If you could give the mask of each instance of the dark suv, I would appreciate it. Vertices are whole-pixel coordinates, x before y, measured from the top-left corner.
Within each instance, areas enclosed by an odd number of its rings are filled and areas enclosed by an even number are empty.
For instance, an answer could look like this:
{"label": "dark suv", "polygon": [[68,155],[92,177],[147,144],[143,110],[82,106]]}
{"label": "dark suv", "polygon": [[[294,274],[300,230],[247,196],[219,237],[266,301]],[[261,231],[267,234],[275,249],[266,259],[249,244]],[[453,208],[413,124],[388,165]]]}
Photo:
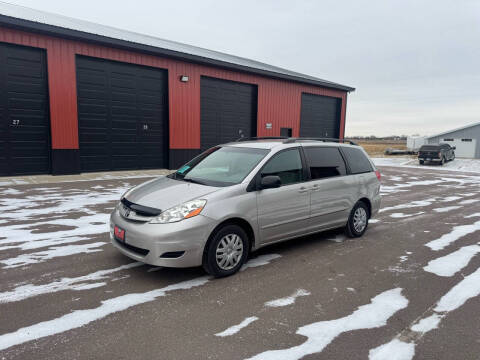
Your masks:
{"label": "dark suv", "polygon": [[451,147],[450,145],[446,144],[431,144],[427,145],[423,145],[419,150],[418,154],[419,164],[423,164],[429,161],[438,163],[442,165],[447,161],[452,161],[455,157],[455,147]]}

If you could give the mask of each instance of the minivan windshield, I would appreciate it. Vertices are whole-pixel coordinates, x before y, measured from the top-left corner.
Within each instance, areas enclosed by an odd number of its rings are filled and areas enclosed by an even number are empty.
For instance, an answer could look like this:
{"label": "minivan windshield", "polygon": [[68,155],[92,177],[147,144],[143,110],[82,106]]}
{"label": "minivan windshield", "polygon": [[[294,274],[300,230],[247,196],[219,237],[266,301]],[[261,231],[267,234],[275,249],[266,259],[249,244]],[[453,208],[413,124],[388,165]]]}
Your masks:
{"label": "minivan windshield", "polygon": [[247,148],[228,146],[223,147],[216,147],[209,149],[183,166],[170,176],[171,178],[184,181],[202,184],[210,186],[229,186],[237,184],[241,182],[270,151],[266,149]]}

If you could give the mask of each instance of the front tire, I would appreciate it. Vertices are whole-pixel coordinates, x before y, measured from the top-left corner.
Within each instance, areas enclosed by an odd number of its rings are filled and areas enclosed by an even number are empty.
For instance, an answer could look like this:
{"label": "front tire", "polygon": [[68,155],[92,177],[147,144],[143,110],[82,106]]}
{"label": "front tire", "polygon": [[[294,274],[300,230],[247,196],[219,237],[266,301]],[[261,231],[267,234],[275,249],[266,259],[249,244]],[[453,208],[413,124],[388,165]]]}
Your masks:
{"label": "front tire", "polygon": [[351,212],[345,229],[346,235],[352,238],[361,237],[365,232],[367,230],[369,217],[370,217],[369,210],[367,206],[362,200],[356,203]]}
{"label": "front tire", "polygon": [[422,165],[424,164],[424,160],[419,160],[419,164]]}
{"label": "front tire", "polygon": [[217,229],[212,235],[211,239],[208,243],[203,256],[203,267],[207,273],[216,277],[222,277],[229,276],[237,272],[246,260],[249,252],[249,243],[248,236],[241,226],[230,224]]}

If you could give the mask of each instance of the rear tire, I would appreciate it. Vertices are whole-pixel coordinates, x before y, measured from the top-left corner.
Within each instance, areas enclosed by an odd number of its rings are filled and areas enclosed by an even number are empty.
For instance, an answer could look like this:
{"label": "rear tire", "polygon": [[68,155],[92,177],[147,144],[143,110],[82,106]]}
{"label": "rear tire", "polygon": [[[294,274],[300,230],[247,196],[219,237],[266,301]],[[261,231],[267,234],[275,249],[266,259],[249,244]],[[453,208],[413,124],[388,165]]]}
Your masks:
{"label": "rear tire", "polygon": [[202,265],[206,272],[215,277],[222,277],[229,276],[237,272],[248,258],[249,248],[249,241],[248,236],[242,227],[234,224],[229,224],[221,227],[214,232],[204,251],[203,261]]}
{"label": "rear tire", "polygon": [[424,164],[424,160],[419,160],[419,164],[422,165]]}
{"label": "rear tire", "polygon": [[346,235],[352,238],[360,237],[364,234],[367,229],[368,225],[368,221],[370,216],[369,210],[367,206],[363,201],[358,201],[355,205],[352,210],[349,217],[345,230]]}
{"label": "rear tire", "polygon": [[445,157],[442,157],[442,159],[440,164],[442,167],[445,163]]}

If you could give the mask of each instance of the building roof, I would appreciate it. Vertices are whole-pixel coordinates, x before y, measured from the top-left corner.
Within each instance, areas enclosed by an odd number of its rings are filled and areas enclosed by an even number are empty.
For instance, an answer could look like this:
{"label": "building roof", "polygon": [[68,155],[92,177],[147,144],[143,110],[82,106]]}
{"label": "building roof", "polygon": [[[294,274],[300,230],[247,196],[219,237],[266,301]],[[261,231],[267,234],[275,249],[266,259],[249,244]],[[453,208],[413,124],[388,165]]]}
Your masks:
{"label": "building roof", "polygon": [[111,27],[25,7],[11,4],[0,1],[0,26],[13,27],[22,30],[26,30],[78,40],[93,42],[109,46],[131,50],[146,52],[151,54],[174,58],[186,61],[209,65],[281,79],[346,91],[354,91],[354,88],[285,69],[248,59],[198,47]]}
{"label": "building roof", "polygon": [[480,125],[480,121],[476,123],[470,124],[465,126],[447,131],[430,136],[425,137],[428,139],[435,137],[441,136],[447,134],[453,133],[454,132],[463,130]]}

